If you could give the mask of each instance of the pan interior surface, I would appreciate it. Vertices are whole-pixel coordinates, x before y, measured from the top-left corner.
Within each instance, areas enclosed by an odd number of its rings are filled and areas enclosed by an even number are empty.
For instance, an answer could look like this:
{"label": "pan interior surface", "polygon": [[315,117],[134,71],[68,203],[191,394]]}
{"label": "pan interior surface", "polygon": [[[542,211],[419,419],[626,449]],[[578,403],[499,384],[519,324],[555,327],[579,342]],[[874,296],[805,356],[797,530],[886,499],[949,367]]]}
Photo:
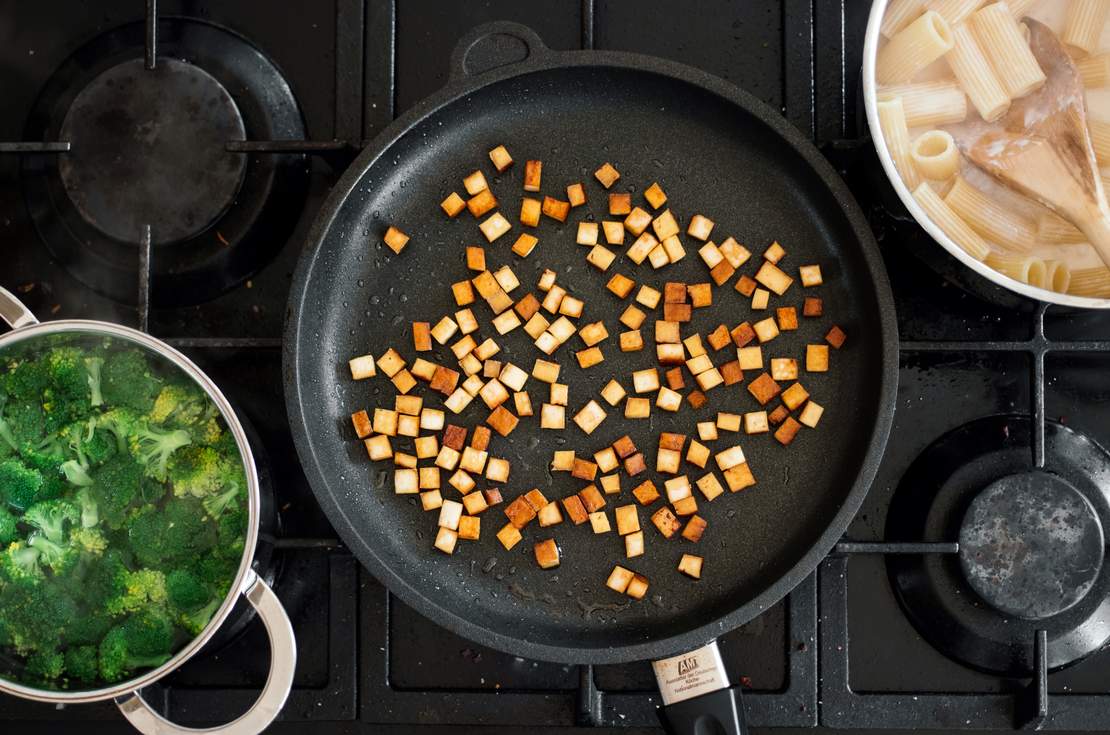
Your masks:
{"label": "pan interior surface", "polygon": [[[426,115],[373,160],[323,231],[323,244],[306,272],[294,356],[298,395],[295,409],[305,418],[306,466],[322,504],[352,551],[405,600],[446,626],[516,654],[583,663],[643,657],[647,645],[699,631],[706,640],[725,631],[717,622],[775,587],[792,569],[798,578],[817,564],[813,547],[835,540],[828,532],[864,468],[881,406],[884,352],[880,299],[859,238],[837,197],[799,152],[754,113],[703,88],[664,74],[615,66],[585,65],[540,70],[495,81]],[[631,392],[631,370],[657,366],[652,329],[663,308],[648,311],[642,352],[620,353],[618,316],[633,299],[618,300],[604,286],[615,272],[663,290],[664,281],[709,282],[708,270],[695,251],[701,243],[683,234],[686,259],[657,271],[622,256],[602,273],[585,263],[587,248],[574,244],[577,221],[608,219],[607,196],[592,171],[610,160],[623,176],[611,191],[634,191],[633,202],[644,207],[641,191],[657,180],[682,227],[697,212],[717,222],[712,240],[733,236],[754,254],[738,272],[753,274],[765,246],[777,239],[789,253],[780,265],[796,278],[798,265],[820,263],[826,285],[803,290],[798,282],[767,311],[754,311],[729,282],[714,290],[714,306],[696,310],[682,336],[773,316],[775,306],[797,306],[800,328],[764,345],[764,357],[796,357],[804,367],[805,344],[819,342],[834,322],[850,335],[826,374],[800,373],[800,380],[826,411],[817,430],[803,430],[789,448],[769,436],[722,433],[712,452],[740,443],[759,485],[709,502],[697,496],[709,528],[700,543],[661,538],[649,519],[662,503],[638,511],[646,555],[626,560],[622,538],[568,523],[541,530],[534,521],[513,551],[505,551],[493,536],[506,521],[500,505],[481,514],[482,541],[460,542],[453,557],[433,550],[437,513],[422,513],[417,497],[393,494],[391,464],[370,462],[350,428],[349,414],[359,409],[392,408],[396,391],[384,376],[352,382],[346,362],[354,356],[395,348],[412,363],[411,321],[436,321],[457,311],[449,284],[467,278],[463,246],[483,245],[489,270],[508,263],[522,282],[513,299],[533,291],[544,267],[557,271],[559,284],[587,302],[579,326],[603,319],[611,337],[601,344],[606,361],[582,372],[572,354],[583,346],[577,336],[554,353],[570,393],[566,431],[540,431],[538,414],[549,388],[532,377],[525,387],[537,412],[507,438],[494,435],[489,455],[509,458],[513,471],[503,491],[507,502],[535,486],[552,500],[575,493],[587,483],[547,470],[554,449],[574,449],[584,458],[628,433],[647,459],[649,471],[633,479],[622,473],[622,493],[607,498],[607,509],[634,502],[630,490],[645,479],[666,480],[653,471],[660,431],[675,431],[697,439],[696,422],[713,420],[718,410],[739,413],[760,410],[744,383],[712,390],[704,408],[670,414],[653,407],[651,420],[631,421],[599,399],[600,388],[614,376]],[[449,220],[438,205],[474,169],[482,169],[514,229],[491,245],[485,242],[468,212]],[[561,224],[545,217],[537,229],[522,228],[518,219],[526,159],[543,160],[543,194],[565,199],[566,184],[583,181],[589,202]],[[488,324],[493,314],[480,299],[472,308],[481,326],[476,338],[494,337],[503,350],[496,358],[529,370],[540,353],[521,329],[502,337]],[[645,575],[651,583],[647,598],[636,603],[603,587],[615,563]],[[591,398],[602,404],[609,417],[588,437],[569,419]],[[562,551],[562,566],[545,572],[533,560],[533,543],[554,536]],[[705,556],[702,580],[689,580],[676,570],[683,552]],[[503,143],[515,159],[512,169],[496,176],[486,152]],[[473,427],[486,418],[487,410],[479,399],[447,422]],[[380,243],[389,224],[412,236],[400,257]],[[522,230],[538,235],[539,244],[526,260],[511,254],[510,247]],[[801,318],[802,296],[823,297],[824,318]],[[456,368],[448,349],[418,355]],[[710,355],[717,366],[736,357],[732,346]],[[441,397],[420,386],[427,405],[441,408]],[[691,483],[715,465],[703,470],[684,462]],[[442,474],[443,498],[458,496]]]}

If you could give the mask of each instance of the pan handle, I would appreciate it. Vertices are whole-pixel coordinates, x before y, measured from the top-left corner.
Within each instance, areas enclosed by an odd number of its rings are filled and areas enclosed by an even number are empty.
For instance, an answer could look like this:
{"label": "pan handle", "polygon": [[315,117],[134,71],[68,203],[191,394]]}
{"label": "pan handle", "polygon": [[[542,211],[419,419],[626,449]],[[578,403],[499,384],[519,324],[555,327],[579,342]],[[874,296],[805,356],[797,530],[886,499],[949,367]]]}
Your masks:
{"label": "pan handle", "polygon": [[740,687],[730,687],[717,643],[714,641],[697,650],[653,662],[653,666],[664,704],[659,711],[659,719],[670,735],[747,735]]}
{"label": "pan handle", "polygon": [[37,324],[38,320],[30,310],[13,294],[0,286],[0,318],[13,329],[17,329],[26,326]]}
{"label": "pan handle", "polygon": [[527,26],[507,21],[498,21],[477,26],[458,42],[451,56],[450,65],[450,80],[455,81],[463,78],[477,76],[501,67],[518,64],[541,58],[550,52],[537,33]]}
{"label": "pan handle", "polygon": [[194,735],[201,733],[208,735],[256,735],[266,729],[279,714],[291,690],[296,661],[296,645],[291,623],[280,601],[267,584],[251,571],[243,582],[244,596],[255,609],[266,628],[271,648],[271,664],[267,680],[258,699],[247,712],[232,722],[222,726],[202,729],[187,728],[169,722],[152,709],[138,691],[116,700],[117,705],[124,716],[143,735]]}

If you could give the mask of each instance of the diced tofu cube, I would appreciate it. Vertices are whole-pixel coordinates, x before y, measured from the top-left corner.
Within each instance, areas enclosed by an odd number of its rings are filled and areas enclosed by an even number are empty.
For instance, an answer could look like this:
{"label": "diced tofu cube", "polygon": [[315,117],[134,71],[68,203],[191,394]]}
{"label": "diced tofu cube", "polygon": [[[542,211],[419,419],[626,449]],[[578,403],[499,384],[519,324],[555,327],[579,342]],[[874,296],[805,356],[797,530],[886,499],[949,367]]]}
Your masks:
{"label": "diced tofu cube", "polygon": [[506,550],[510,550],[522,539],[522,535],[519,530],[510,523],[504,526],[496,535],[499,541]]}
{"label": "diced tofu cube", "polygon": [[781,392],[781,388],[768,373],[762,373],[754,380],[749,383],[747,387],[749,391],[761,405],[765,405],[774,398]]}
{"label": "diced tofu cube", "polygon": [[579,222],[577,229],[577,235],[576,240],[577,244],[591,246],[597,245],[599,233],[599,225],[595,222]]}
{"label": "diced tofu cube", "polygon": [[587,262],[602,271],[606,271],[616,258],[616,254],[601,245],[595,245],[586,258]]}
{"label": "diced tofu cube", "polygon": [[394,488],[396,494],[414,494],[419,492],[418,472],[414,469],[396,469],[394,472]]}
{"label": "diced tofu cube", "polygon": [[602,490],[606,495],[619,494],[621,487],[621,483],[619,474],[603,475],[599,480]]}
{"label": "diced tofu cube", "polygon": [[471,492],[463,496],[462,502],[467,513],[471,516],[476,516],[488,508],[488,504],[482,492]]}
{"label": "diced tofu cube", "polygon": [[652,392],[658,390],[660,386],[658,371],[655,367],[636,371],[632,372],[634,391],[638,394]]}
{"label": "diced tofu cube", "polygon": [[668,479],[664,483],[668,501],[672,504],[684,498],[689,497],[692,493],[690,483],[687,476],[684,475]]}
{"label": "diced tofu cube", "polygon": [[610,532],[611,526],[608,517],[604,511],[597,511],[589,514],[589,520],[594,534],[601,534]]}
{"label": "diced tofu cube", "polygon": [[689,554],[683,554],[678,565],[678,570],[684,574],[694,579],[700,579],[702,569],[703,561],[702,557]]}
{"label": "diced tofu cube", "polygon": [[672,511],[666,507],[662,507],[653,514],[651,518],[653,524],[665,538],[671,538],[681,527],[681,523]]}
{"label": "diced tofu cube", "polygon": [[629,570],[617,565],[612,570],[606,582],[606,586],[612,590],[619,593],[624,594],[633,578],[634,574]]}
{"label": "diced tofu cube", "polygon": [[736,492],[757,483],[747,463],[743,463],[723,472],[726,483],[731,492]]}
{"label": "diced tofu cube", "polygon": [[644,192],[644,196],[654,209],[659,209],[667,200],[667,196],[657,182],[653,182]]}
{"label": "diced tofu cube", "polygon": [[771,377],[776,380],[795,380],[798,376],[798,363],[796,359],[792,358],[773,358],[771,361]]}
{"label": "diced tofu cube", "polygon": [[538,523],[542,527],[547,527],[559,524],[563,521],[563,517],[557,502],[552,501],[548,503],[539,510],[537,516]]}
{"label": "diced tofu cube", "polygon": [[570,472],[573,468],[575,458],[575,454],[574,450],[556,450],[553,454],[553,459],[550,468],[552,472],[561,471]]}
{"label": "diced tofu cube", "polygon": [[619,466],[619,461],[616,455],[615,450],[611,447],[607,447],[594,453],[594,460],[601,472],[610,472]]}
{"label": "diced tofu cube", "polygon": [[478,226],[488,241],[492,243],[511,229],[511,224],[498,211]]}
{"label": "diced tofu cube", "polygon": [[371,355],[365,355],[350,360],[349,365],[353,380],[360,380],[372,377],[376,375],[375,358]]}
{"label": "diced tofu cube", "polygon": [[563,508],[566,512],[568,517],[574,525],[580,525],[588,521],[588,514],[579,496],[573,495],[562,499]]}
{"label": "diced tofu cube", "polygon": [[768,318],[754,323],[753,328],[760,343],[765,343],[777,337],[780,333],[774,318]]}
{"label": "diced tofu cube", "polygon": [[510,523],[517,528],[523,528],[534,519],[536,515],[536,511],[524,496],[519,496],[506,506],[504,512]]}
{"label": "diced tofu cube", "polygon": [[744,414],[744,429],[747,434],[766,433],[769,429],[768,416],[766,411],[758,411]]}
{"label": "diced tofu cube", "polygon": [[829,364],[829,349],[827,345],[809,344],[806,349],[806,370],[809,372],[827,372]]}
{"label": "diced tofu cube", "polygon": [[608,189],[620,178],[620,174],[615,167],[614,168],[610,162],[606,162],[595,171],[594,175],[604,188]]}
{"label": "diced tofu cube", "polygon": [[775,439],[785,446],[790,444],[794,439],[800,429],[801,424],[792,417],[788,416],[777,429],[774,434]]}
{"label": "diced tofu cube", "polygon": [[[473,516],[463,516],[460,520],[457,534],[459,539],[468,540],[480,540],[480,518]],[[473,496],[477,498],[480,494],[474,492]]]}
{"label": "diced tofu cube", "polygon": [[521,223],[526,226],[534,227],[538,225],[541,213],[542,205],[540,200],[528,197],[524,197],[521,204],[520,219]]}
{"label": "diced tofu cube", "polygon": [[649,582],[647,578],[639,574],[634,574],[625,591],[625,594],[634,599],[639,600],[643,599],[646,594],[649,587]]}
{"label": "diced tofu cube", "polygon": [[450,500],[444,500],[441,505],[438,520],[438,527],[448,528],[457,531],[459,519],[463,516],[464,507],[461,502]]}
{"label": "diced tofu cube", "polygon": [[633,477],[641,473],[647,469],[646,461],[642,453],[636,453],[624,459],[624,468],[626,473]]}
{"label": "diced tofu cube", "polygon": [[751,257],[751,253],[747,249],[741,245],[733,237],[729,237],[720,244],[720,251],[727,261],[735,268],[739,268]]}
{"label": "diced tofu cube", "polygon": [[504,483],[509,479],[511,465],[509,461],[503,458],[488,458],[485,474],[486,479],[495,482]]}
{"label": "diced tofu cube", "polygon": [[445,527],[439,527],[434,544],[435,548],[447,554],[453,554],[458,540],[458,535],[456,531]]}
{"label": "diced tofu cube", "polygon": [[821,298],[813,297],[805,297],[803,307],[803,317],[819,317],[823,315],[823,302]]}
{"label": "diced tofu cube", "polygon": [[658,305],[662,298],[662,293],[654,288],[644,285],[639,290],[636,297],[636,301],[647,308],[652,309]]}
{"label": "diced tofu cube", "polygon": [[699,467],[705,467],[710,455],[710,451],[708,447],[693,439],[686,455],[686,461],[687,461]]}
{"label": "diced tofu cube", "polygon": [[738,444],[720,452],[715,455],[715,459],[718,466],[722,471],[727,470],[740,464],[745,462],[745,456],[743,450]]}
{"label": "diced tofu cube", "polygon": [[634,503],[622,506],[618,506],[614,511],[617,530],[618,535],[623,536],[640,530],[637,507]]}
{"label": "diced tofu cube", "polygon": [[485,422],[489,425],[502,436],[508,436],[516,427],[520,420],[510,412],[503,405],[495,408],[487,418]]}
{"label": "diced tofu cube", "polygon": [[586,203],[586,197],[582,183],[575,183],[567,186],[566,190],[567,200],[572,207],[577,207]]}
{"label": "diced tofu cube", "polygon": [[758,270],[755,276],[756,281],[777,295],[781,296],[790,286],[793,282],[793,279],[775,265],[773,262],[765,261]]}
{"label": "diced tofu cube", "polygon": [[543,214],[559,222],[564,222],[569,214],[570,206],[569,202],[558,200],[549,196],[545,196],[543,200],[541,209]]}
{"label": "diced tofu cube", "polygon": [[701,241],[707,241],[714,226],[714,222],[700,214],[696,214],[691,219],[687,228],[687,234]]}
{"label": "diced tofu cube", "polygon": [[514,162],[504,145],[500,145],[489,151],[489,156],[491,161],[498,172],[503,172]]}
{"label": "diced tofu cube", "polygon": [[710,471],[696,481],[696,485],[707,501],[712,501],[725,491],[714,472]]}
{"label": "diced tofu cube", "polygon": [[550,569],[559,566],[560,561],[559,554],[559,549],[554,539],[548,539],[538,542],[534,546],[534,552],[537,564],[542,569]]}
{"label": "diced tofu cube", "polygon": [[565,407],[547,403],[543,403],[541,410],[541,429],[547,429],[560,430],[565,429]]}
{"label": "diced tofu cube", "polygon": [[642,531],[635,531],[624,536],[626,558],[634,558],[643,555],[644,551],[644,537]]}
{"label": "diced tofu cube", "polygon": [[364,440],[364,445],[371,460],[375,461],[387,459],[392,457],[393,453],[388,436],[378,435]]}
{"label": "diced tofu cube", "polygon": [[584,480],[591,481],[595,478],[598,469],[596,463],[589,460],[575,457],[572,464],[571,473],[573,477]]}
{"label": "diced tofu cube", "polygon": [[665,411],[676,412],[680,409],[682,400],[682,395],[664,386],[661,386],[657,395],[655,405]]}
{"label": "diced tofu cube", "polygon": [[625,230],[623,221],[602,221],[602,230],[604,234],[606,243],[610,245],[623,245],[625,233]]}
{"label": "diced tofu cube", "polygon": [[682,537],[689,541],[696,543],[700,540],[707,526],[707,522],[699,516],[693,514],[687,522],[686,526],[682,530]]}
{"label": "diced tofu cube", "polygon": [[399,229],[394,226],[390,226],[387,230],[383,238],[384,243],[395,253],[398,254],[405,248],[410,238]]}
{"label": "diced tofu cube", "polygon": [[604,355],[599,347],[594,346],[574,353],[581,369],[587,369],[604,361]]}
{"label": "diced tofu cube", "polygon": [[656,472],[670,474],[676,474],[680,468],[682,455],[681,452],[673,450],[660,448],[657,452]]}
{"label": "diced tofu cube", "polygon": [[626,392],[620,384],[615,380],[610,380],[602,390],[601,395],[611,406],[615,406],[625,397]]}
{"label": "diced tofu cube", "polygon": [[609,194],[608,205],[608,213],[613,216],[625,216],[629,214],[632,208],[631,199],[631,194],[624,192],[614,192]]}
{"label": "diced tofu cube", "polygon": [[660,496],[659,492],[652,480],[647,480],[642,483],[632,490],[632,494],[641,505],[648,506],[655,502]]}
{"label": "diced tofu cube", "polygon": [[805,405],[798,417],[798,421],[805,426],[815,429],[824,411],[823,407],[811,400],[809,400]]}
{"label": "diced tofu cube", "polygon": [[442,497],[440,491],[437,489],[420,493],[421,505],[424,511],[438,510],[442,504]]}
{"label": "diced tofu cube", "polygon": [[523,190],[531,192],[537,192],[541,190],[542,172],[542,161],[536,160],[527,160],[525,166],[525,170],[523,184]]}
{"label": "diced tofu cube", "polygon": [[807,265],[799,267],[799,279],[804,287],[810,287],[820,285],[823,283],[822,275],[820,265]]}

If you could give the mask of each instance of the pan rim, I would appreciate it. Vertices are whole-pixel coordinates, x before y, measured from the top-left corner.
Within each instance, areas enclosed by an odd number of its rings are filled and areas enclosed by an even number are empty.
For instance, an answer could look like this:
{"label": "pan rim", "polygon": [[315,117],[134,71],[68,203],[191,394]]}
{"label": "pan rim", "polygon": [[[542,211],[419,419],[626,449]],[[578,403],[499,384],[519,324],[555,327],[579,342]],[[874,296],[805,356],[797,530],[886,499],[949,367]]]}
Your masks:
{"label": "pan rim", "polygon": [[[517,656],[567,664],[611,664],[659,658],[694,649],[743,624],[781,600],[816,569],[843,534],[865,498],[875,477],[893,421],[898,377],[898,338],[893,297],[877,243],[864,215],[843,180],[809,140],[774,109],[738,87],[714,75],[677,62],[635,53],[596,50],[544,51],[523,61],[471,77],[453,78],[444,88],[419,102],[384,129],[353,162],[333,188],[310,229],[307,241],[315,246],[302,253],[293,277],[283,343],[283,368],[286,404],[297,452],[314,495],[350,551],[391,592],[416,611],[462,637]],[[435,601],[380,558],[376,549],[364,542],[342,507],[304,426],[309,397],[304,395],[296,347],[310,326],[301,321],[307,301],[307,291],[322,243],[365,173],[406,133],[430,115],[482,89],[519,76],[562,69],[596,67],[659,75],[707,92],[752,115],[798,154],[836,201],[855,237],[874,288],[879,324],[879,353],[882,358],[878,391],[878,410],[857,477],[840,507],[820,535],[782,577],[737,608],[672,635],[617,645],[568,647],[507,635],[461,616]]]}

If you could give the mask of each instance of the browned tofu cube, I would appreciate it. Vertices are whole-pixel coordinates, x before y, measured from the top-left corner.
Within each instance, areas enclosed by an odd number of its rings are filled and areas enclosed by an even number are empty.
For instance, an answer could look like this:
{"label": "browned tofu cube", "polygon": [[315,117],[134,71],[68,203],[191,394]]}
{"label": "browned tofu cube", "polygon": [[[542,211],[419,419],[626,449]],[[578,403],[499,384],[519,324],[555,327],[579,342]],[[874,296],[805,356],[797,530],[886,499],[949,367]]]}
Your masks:
{"label": "browned tofu cube", "polygon": [[658,209],[667,201],[667,197],[658,182],[654,182],[644,192],[644,197],[654,209]]}
{"label": "browned tofu cube", "polygon": [[671,510],[666,507],[662,507],[653,514],[651,518],[653,524],[665,538],[671,538],[680,529],[682,524]]}
{"label": "browned tofu cube", "polygon": [[606,586],[616,592],[624,594],[635,575],[629,570],[618,565],[613,568],[606,582]]}
{"label": "browned tofu cube", "polygon": [[440,206],[449,217],[454,218],[466,208],[466,202],[457,192],[452,192],[447,198],[442,201]]}
{"label": "browned tofu cube", "polygon": [[642,351],[644,345],[641,331],[638,329],[622,332],[619,336],[619,347],[622,352]]}
{"label": "browned tofu cube", "polygon": [[447,554],[453,554],[458,539],[458,535],[456,531],[446,527],[442,527],[438,529],[436,538],[434,543],[434,547]]}
{"label": "browned tofu cube", "polygon": [[478,272],[482,272],[486,270],[485,252],[483,248],[479,246],[467,246],[466,251],[466,261],[468,269],[473,270]]}
{"label": "browned tofu cube", "polygon": [[682,369],[680,366],[666,371],[665,375],[668,385],[671,390],[679,391],[685,387],[685,384]]}
{"label": "browned tofu cube", "polygon": [[640,530],[636,504],[627,504],[629,505],[619,506],[615,509],[614,513],[617,530],[618,535],[623,536]]}
{"label": "browned tofu cube", "polygon": [[808,398],[809,394],[801,384],[796,382],[787,388],[781,395],[781,399],[788,410],[792,411],[802,405]]}
{"label": "browned tofu cube", "polygon": [[372,423],[366,410],[361,410],[351,415],[352,422],[357,438],[364,439],[372,434]]}
{"label": "browned tofu cube", "polygon": [[613,448],[619,457],[623,459],[633,454],[638,450],[628,435],[625,435],[613,443]]}
{"label": "browned tofu cube", "polygon": [[790,444],[794,439],[801,427],[800,423],[790,416],[786,418],[774,433],[775,439],[785,446]]}
{"label": "browned tofu cube", "polygon": [[756,337],[754,329],[749,322],[742,322],[733,329],[730,334],[736,347],[743,348],[753,341]]}
{"label": "browned tofu cube", "polygon": [[565,222],[570,210],[570,203],[558,200],[545,195],[542,205],[542,214],[560,222]]}
{"label": "browned tofu cube", "polygon": [[748,464],[745,462],[728,469],[723,472],[727,484],[731,492],[736,492],[756,484],[756,480],[752,474]]}
{"label": "browned tofu cube", "polygon": [[588,520],[588,513],[578,495],[573,495],[562,499],[563,507],[572,523],[575,525],[580,525]]}
{"label": "browned tofu cube", "polygon": [[723,379],[724,385],[729,386],[742,382],[744,377],[738,361],[734,360],[720,366],[719,371]]}
{"label": "browned tofu cube", "polygon": [[632,494],[641,505],[648,506],[655,502],[661,496],[657,488],[651,480],[647,480],[642,483],[632,490]]}
{"label": "browned tofu cube", "polygon": [[649,587],[649,582],[646,577],[639,574],[634,574],[632,579],[626,587],[625,594],[634,599],[639,600],[643,599],[647,592]]}
{"label": "browned tofu cube", "polygon": [[606,506],[606,502],[604,496],[600,490],[595,485],[591,484],[579,491],[578,496],[587,513],[593,513]]}
{"label": "browned tofu cube", "polygon": [[784,405],[779,405],[768,414],[768,420],[771,425],[779,425],[789,414],[789,412]]}
{"label": "browned tofu cube", "polygon": [[757,281],[746,275],[742,275],[735,285],[735,290],[744,296],[750,298],[758,286]]}
{"label": "browned tofu cube", "polygon": [[535,508],[528,502],[524,496],[519,496],[507,505],[504,512],[511,524],[518,529],[523,528],[535,518],[537,512]]}
{"label": "browned tofu cube", "polygon": [[700,390],[693,390],[686,398],[693,409],[700,409],[707,401],[707,396]]}
{"label": "browned tofu cube", "polygon": [[429,322],[412,322],[412,328],[414,347],[415,351],[430,351],[432,348],[432,342]]}
{"label": "browned tofu cube", "polygon": [[777,267],[773,262],[765,261],[756,273],[755,280],[760,284],[776,294],[781,296],[792,284],[794,279]]}
{"label": "browned tofu cube", "polygon": [[803,317],[819,317],[823,315],[823,302],[821,298],[817,297],[805,297],[803,307]]}
{"label": "browned tofu cube", "polygon": [[697,512],[697,502],[695,496],[691,495],[675,501],[672,505],[675,514],[679,516],[688,516]]}
{"label": "browned tofu cube", "polygon": [[521,204],[520,217],[521,223],[527,226],[534,227],[538,225],[541,213],[542,205],[540,201],[534,198],[524,197]]}
{"label": "browned tofu cube", "polygon": [[478,426],[474,429],[469,446],[478,451],[484,451],[488,449],[491,437],[491,433],[489,428],[484,426]]}
{"label": "browned tofu cube", "polygon": [[733,341],[729,330],[724,324],[720,324],[715,330],[708,335],[707,340],[710,346],[714,351],[718,351]]}
{"label": "browned tofu cube", "polygon": [[588,481],[594,481],[598,469],[596,463],[575,457],[571,471],[572,476],[576,478]]}
{"label": "browned tofu cube", "polygon": [[690,321],[692,316],[692,308],[690,304],[684,304],[664,303],[664,319],[667,321],[684,323]]}
{"label": "browned tofu cube", "polygon": [[504,145],[500,145],[489,151],[489,156],[493,164],[498,172],[503,172],[513,163],[513,159]]}
{"label": "browned tofu cube", "polygon": [[566,190],[567,200],[572,207],[577,207],[586,203],[586,197],[582,183],[573,183],[575,184],[568,185]]}
{"label": "browned tofu cube", "polygon": [[501,492],[499,488],[490,488],[482,491],[483,495],[488,506],[499,504],[503,500]]}
{"label": "browned tofu cube", "polygon": [[680,343],[680,326],[678,322],[667,320],[656,320],[654,333],[656,342],[664,344]]}
{"label": "browned tofu cube", "polygon": [[614,192],[609,194],[609,215],[628,215],[631,211],[632,207],[631,200],[631,194],[627,193]]}
{"label": "browned tofu cube", "polygon": [[607,289],[622,299],[628,296],[631,291],[635,286],[635,282],[631,279],[621,274],[614,274],[607,284]]}
{"label": "browned tofu cube", "polygon": [[559,566],[560,561],[559,554],[559,548],[553,538],[537,542],[534,546],[534,550],[536,561],[540,568],[545,569],[550,569]]}
{"label": "browned tofu cube", "polygon": [[446,396],[450,396],[455,390],[460,376],[458,372],[442,366],[437,365],[435,369],[431,380],[429,386],[432,390],[436,390]]}
{"label": "browned tofu cube", "polygon": [[679,571],[694,579],[700,579],[703,562],[703,557],[687,554],[683,554],[678,567]]}
{"label": "browned tofu cube", "polygon": [[563,519],[562,514],[559,509],[559,504],[553,501],[540,508],[537,514],[537,519],[540,527],[549,527],[561,523]]}
{"label": "browned tofu cube", "polygon": [[528,293],[515,304],[514,309],[525,322],[533,317],[539,310],[540,306],[540,302],[532,293]]}
{"label": "browned tofu cube", "polygon": [[394,253],[399,254],[406,246],[410,237],[394,226],[390,226],[387,230],[383,238],[384,242]]}
{"label": "browned tofu cube", "polygon": [[476,217],[480,217],[496,207],[498,203],[491,191],[488,188],[481,191],[477,194],[467,201],[467,207],[472,216]]}
{"label": "browned tofu cube", "polygon": [[456,451],[461,451],[466,445],[467,428],[449,424],[445,428],[443,438],[441,444],[450,448]]}
{"label": "browned tofu cube", "polygon": [[681,282],[666,282],[664,292],[664,303],[687,303],[688,293],[686,284]]}
{"label": "browned tofu cube", "polygon": [[823,281],[820,265],[812,265],[799,266],[799,278],[804,288],[821,285]]}
{"label": "browned tofu cube", "polygon": [[523,190],[531,192],[538,192],[541,190],[542,170],[542,161],[536,160],[526,160],[523,184]]}
{"label": "browned tofu cube", "polygon": [[727,260],[723,260],[713,267],[710,271],[710,276],[714,283],[718,286],[722,285],[730,279],[735,273],[735,269]]}
{"label": "browned tofu cube", "polygon": [[699,516],[695,514],[690,517],[682,531],[682,537],[692,542],[699,542],[707,526],[707,522]]}
{"label": "browned tofu cube", "polygon": [[627,457],[624,461],[624,469],[630,476],[634,477],[647,469],[646,461],[641,452]]}
{"label": "browned tofu cube", "polygon": [[506,550],[511,550],[522,538],[520,531],[513,525],[509,523],[500,530],[497,534],[497,538]]}
{"label": "browned tofu cube", "polygon": [[677,451],[681,451],[685,444],[686,435],[682,434],[666,432],[661,432],[659,442],[659,448]]}
{"label": "browned tofu cube", "polygon": [[836,349],[840,349],[843,345],[846,339],[846,335],[842,329],[838,326],[834,325],[825,336],[825,340],[833,347]]}
{"label": "browned tofu cube", "polygon": [[606,162],[596,170],[594,175],[604,188],[609,189],[620,177],[620,173],[608,162]]}
{"label": "browned tofu cube", "polygon": [[[470,515],[460,518],[457,534],[459,539],[470,540],[480,540],[480,518]],[[466,497],[478,496],[476,492]]]}
{"label": "browned tofu cube", "polygon": [[768,373],[764,372],[759,376],[748,384],[747,389],[761,405],[765,405],[774,398],[781,392],[781,388]]}
{"label": "browned tofu cube", "polygon": [[795,307],[781,307],[776,309],[776,315],[779,329],[783,331],[796,330],[798,326],[797,312]]}
{"label": "browned tofu cube", "polygon": [[493,427],[501,436],[508,436],[517,426],[519,419],[503,406],[497,406],[486,419],[486,423]]}
{"label": "browned tofu cube", "polygon": [[532,507],[537,512],[545,506],[548,502],[545,496],[536,488],[534,488],[527,492],[523,497]]}

